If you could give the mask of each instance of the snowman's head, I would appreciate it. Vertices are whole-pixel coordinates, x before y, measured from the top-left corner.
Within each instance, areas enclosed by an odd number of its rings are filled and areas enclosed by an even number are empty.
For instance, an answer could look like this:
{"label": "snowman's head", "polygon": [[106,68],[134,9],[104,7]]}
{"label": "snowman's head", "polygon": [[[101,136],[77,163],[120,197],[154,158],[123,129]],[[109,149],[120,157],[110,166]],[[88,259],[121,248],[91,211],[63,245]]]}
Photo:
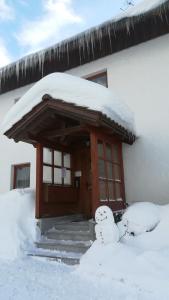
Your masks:
{"label": "snowman's head", "polygon": [[112,222],[114,222],[114,219],[112,211],[108,206],[102,206],[98,207],[95,213],[95,220],[97,224]]}

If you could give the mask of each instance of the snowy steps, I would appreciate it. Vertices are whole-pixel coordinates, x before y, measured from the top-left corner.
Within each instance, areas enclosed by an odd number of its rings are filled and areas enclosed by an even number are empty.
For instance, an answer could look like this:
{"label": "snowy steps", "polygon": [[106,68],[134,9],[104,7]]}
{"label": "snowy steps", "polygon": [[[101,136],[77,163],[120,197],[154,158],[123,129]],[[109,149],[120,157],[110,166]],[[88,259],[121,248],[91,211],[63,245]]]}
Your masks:
{"label": "snowy steps", "polygon": [[83,220],[75,218],[70,220],[66,219],[65,221],[58,219],[53,226],[44,233],[40,240],[35,243],[36,248],[34,252],[30,255],[47,258],[47,259],[54,260],[65,263],[71,265],[78,264],[82,255],[88,250],[91,245],[93,240],[94,240],[93,235],[93,227],[91,227],[90,221]]}

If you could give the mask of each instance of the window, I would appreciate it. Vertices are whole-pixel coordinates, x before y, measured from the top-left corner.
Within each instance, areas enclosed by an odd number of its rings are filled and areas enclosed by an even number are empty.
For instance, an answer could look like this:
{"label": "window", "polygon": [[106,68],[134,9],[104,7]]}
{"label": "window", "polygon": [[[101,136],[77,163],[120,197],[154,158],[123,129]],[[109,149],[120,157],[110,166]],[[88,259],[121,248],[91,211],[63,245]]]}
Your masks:
{"label": "window", "polygon": [[30,164],[28,163],[24,164],[14,165],[13,168],[13,187],[14,189],[19,188],[25,188],[30,187]]}
{"label": "window", "polygon": [[14,104],[15,104],[21,99],[19,98],[15,98],[14,100]]}
{"label": "window", "polygon": [[99,183],[99,188],[100,200],[101,202],[116,201],[121,201],[123,200],[122,193],[122,171],[120,156],[120,145],[115,143],[111,144],[98,140],[98,161]]}
{"label": "window", "polygon": [[52,149],[47,148],[43,148],[43,181],[44,183],[60,185],[71,185],[71,155],[68,153],[63,152]]}
{"label": "window", "polygon": [[107,76],[107,71],[103,71],[105,72],[101,72],[94,75],[88,76],[86,78],[87,80],[92,81],[99,84],[104,86],[107,87],[108,87]]}

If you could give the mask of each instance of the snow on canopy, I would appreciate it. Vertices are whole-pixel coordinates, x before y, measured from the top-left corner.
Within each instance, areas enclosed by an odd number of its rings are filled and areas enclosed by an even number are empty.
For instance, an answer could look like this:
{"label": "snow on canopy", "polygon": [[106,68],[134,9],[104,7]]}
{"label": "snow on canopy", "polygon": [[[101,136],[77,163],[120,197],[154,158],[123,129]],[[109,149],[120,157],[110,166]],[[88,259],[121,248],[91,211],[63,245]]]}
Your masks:
{"label": "snow on canopy", "polygon": [[42,97],[46,94],[50,95],[52,98],[60,100],[67,102],[75,103],[76,105],[85,106],[91,109],[95,110],[100,111],[105,114],[120,125],[134,133],[134,121],[133,114],[127,106],[127,105],[117,100],[113,94],[106,88],[100,85],[81,78],[70,75],[63,73],[53,73],[48,75],[40,80],[24,94],[18,102],[10,109],[5,118],[2,124],[2,130],[4,134],[7,131],[34,107],[42,101]]}

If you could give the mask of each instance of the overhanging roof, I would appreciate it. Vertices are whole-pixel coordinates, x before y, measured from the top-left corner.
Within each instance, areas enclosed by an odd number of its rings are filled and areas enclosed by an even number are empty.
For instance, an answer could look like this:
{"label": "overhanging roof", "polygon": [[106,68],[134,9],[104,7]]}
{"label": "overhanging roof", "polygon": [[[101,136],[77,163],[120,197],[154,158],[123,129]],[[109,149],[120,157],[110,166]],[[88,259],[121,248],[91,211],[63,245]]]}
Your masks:
{"label": "overhanging roof", "polygon": [[52,47],[24,58],[2,69],[1,70],[0,83],[1,81],[0,94],[17,88],[37,81],[41,78],[53,72],[63,72],[67,70],[103,57],[127,48],[149,40],[165,34],[169,32],[169,0],[168,0],[153,9],[144,13],[134,16],[125,17],[118,20],[113,19],[100,25],[66,40],[57,44]]}
{"label": "overhanging roof", "polygon": [[[58,131],[61,130],[60,137],[64,135],[64,131],[68,135],[75,134],[80,132],[81,135],[85,134],[90,126],[105,130],[109,134],[116,137],[123,142],[130,144],[134,142],[135,138],[134,134],[106,116],[106,115],[99,111],[89,109],[85,107],[62,101],[62,100],[53,99],[50,95],[44,95],[42,101],[36,106],[20,120],[9,129],[5,134],[8,138],[13,138],[16,142],[21,141],[33,144],[40,142],[47,144],[58,144],[58,135]],[[60,128],[64,121],[65,128]],[[60,140],[59,144],[61,144]]]}

